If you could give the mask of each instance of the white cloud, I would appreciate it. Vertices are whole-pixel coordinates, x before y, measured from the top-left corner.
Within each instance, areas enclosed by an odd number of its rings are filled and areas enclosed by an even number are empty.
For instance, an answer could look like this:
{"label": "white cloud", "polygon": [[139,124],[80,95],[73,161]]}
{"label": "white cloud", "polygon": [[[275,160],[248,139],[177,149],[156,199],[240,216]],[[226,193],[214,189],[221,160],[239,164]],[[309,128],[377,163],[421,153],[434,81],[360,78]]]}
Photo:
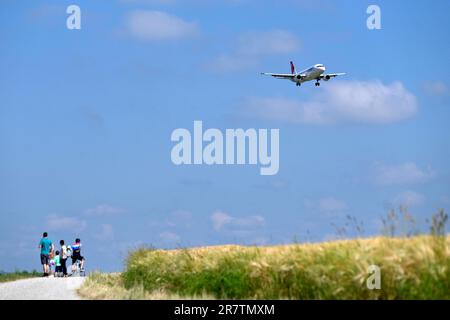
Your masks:
{"label": "white cloud", "polygon": [[231,222],[233,218],[229,215],[225,213],[218,211],[216,211],[211,215],[211,219],[213,224],[213,228],[217,231],[221,230],[223,227]]}
{"label": "white cloud", "polygon": [[159,234],[160,239],[166,243],[175,244],[179,243],[181,239],[179,235],[175,233],[171,232],[163,232]]}
{"label": "white cloud", "polygon": [[169,214],[168,218],[166,220],[166,224],[170,227],[181,227],[190,228],[192,223],[192,213],[188,211],[184,210],[177,210]]}
{"label": "white cloud", "polygon": [[99,232],[95,234],[95,238],[102,241],[106,241],[111,240],[114,236],[114,229],[112,225],[110,224],[102,224]]}
{"label": "white cloud", "polygon": [[347,209],[347,206],[345,202],[338,199],[331,197],[326,198],[320,199],[319,204],[319,210],[323,212],[339,212],[343,211]]}
{"label": "white cloud", "polygon": [[124,209],[111,206],[112,205],[104,204],[100,204],[95,207],[84,210],[86,215],[99,216],[110,216],[115,215],[122,214],[126,212]]}
{"label": "white cloud", "polygon": [[227,54],[221,54],[213,60],[207,64],[207,69],[216,72],[223,72],[221,73],[232,72],[247,69],[257,66],[259,63],[258,59],[250,57],[242,57],[234,56]]}
{"label": "white cloud", "polygon": [[267,56],[281,54],[288,54],[298,51],[300,47],[300,41],[293,33],[283,30],[268,30],[270,31],[258,32],[248,32],[243,34],[238,37],[237,42],[233,51],[229,53],[223,53],[209,63],[208,68],[214,71],[223,72],[232,72],[249,68],[259,65],[261,59]]}
{"label": "white cloud", "polygon": [[265,220],[262,216],[256,215],[245,217],[234,217],[228,214],[221,211],[216,211],[211,214],[211,220],[213,224],[213,228],[217,231],[233,231],[231,232],[240,231],[245,231],[262,227],[265,223]]}
{"label": "white cloud", "polygon": [[344,212],[348,207],[345,202],[334,197],[325,197],[315,201],[308,199],[304,199],[304,205],[306,209],[312,210],[316,210],[324,214],[339,214]]}
{"label": "white cloud", "polygon": [[181,209],[170,212],[165,219],[160,218],[156,219],[152,218],[152,219],[148,221],[148,226],[152,228],[174,228],[179,231],[182,229],[187,229],[191,228],[194,222],[192,214],[190,211]]}
{"label": "white cloud", "polygon": [[259,118],[291,123],[304,124],[362,123],[384,124],[403,120],[415,115],[418,109],[416,98],[413,94],[406,90],[401,82],[395,82],[389,85],[385,85],[380,81],[349,81],[339,80],[335,82],[326,83],[310,100],[294,100],[283,98],[250,98],[244,104],[242,111],[244,115]]}
{"label": "white cloud", "polygon": [[141,10],[137,10],[128,14],[125,25],[127,33],[132,36],[141,40],[149,40],[147,41],[178,39],[195,36],[199,32],[197,24],[198,23],[186,21],[176,16],[159,11]]}
{"label": "white cloud", "polygon": [[48,230],[55,231],[72,231],[78,233],[82,231],[86,228],[87,224],[85,220],[80,219],[77,217],[70,217],[53,214],[48,216],[47,215],[46,225]]}
{"label": "white cloud", "polygon": [[441,81],[430,81],[423,84],[423,88],[426,93],[431,94],[429,95],[440,96],[447,95],[450,91],[449,87],[443,82]]}
{"label": "white cloud", "polygon": [[392,204],[397,207],[400,206],[413,207],[421,205],[425,201],[425,197],[421,194],[413,191],[404,191],[394,197],[392,201]]}
{"label": "white cloud", "polygon": [[380,185],[406,185],[411,184],[422,183],[434,177],[434,173],[429,167],[425,170],[419,168],[415,163],[411,162],[407,162],[402,164],[396,165],[386,165],[379,163],[375,164],[374,168],[375,182]]}
{"label": "white cloud", "polygon": [[235,52],[240,56],[253,56],[251,57],[260,56],[292,53],[300,49],[300,41],[295,35],[288,31],[282,30],[269,30],[271,31],[259,32],[248,32],[241,35],[238,40],[238,45]]}

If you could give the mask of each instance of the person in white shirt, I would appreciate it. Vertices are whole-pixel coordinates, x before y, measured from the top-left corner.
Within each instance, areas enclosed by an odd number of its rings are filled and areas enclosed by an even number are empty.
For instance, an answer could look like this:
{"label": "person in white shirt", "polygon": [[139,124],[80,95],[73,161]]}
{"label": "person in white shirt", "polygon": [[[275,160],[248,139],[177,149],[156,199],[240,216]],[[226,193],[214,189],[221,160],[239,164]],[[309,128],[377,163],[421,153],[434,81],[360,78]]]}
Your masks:
{"label": "person in white shirt", "polygon": [[67,253],[67,247],[65,244],[64,240],[60,240],[60,244],[61,248],[60,256],[61,270],[63,274],[64,277],[67,277],[67,271],[66,262],[68,258]]}

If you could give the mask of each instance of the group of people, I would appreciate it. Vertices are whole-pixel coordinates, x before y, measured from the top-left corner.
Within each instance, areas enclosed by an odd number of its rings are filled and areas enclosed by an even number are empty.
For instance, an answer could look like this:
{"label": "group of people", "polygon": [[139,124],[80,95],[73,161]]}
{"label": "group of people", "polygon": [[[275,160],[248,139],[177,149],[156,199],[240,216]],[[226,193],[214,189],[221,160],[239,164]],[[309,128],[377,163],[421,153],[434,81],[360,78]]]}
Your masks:
{"label": "group of people", "polygon": [[69,276],[67,269],[66,262],[70,257],[72,261],[71,276],[77,268],[77,263],[80,262],[80,272],[84,272],[84,258],[81,254],[81,241],[79,238],[75,239],[75,243],[72,245],[66,245],[63,239],[59,241],[60,246],[59,250],[55,250],[55,247],[52,242],[48,237],[48,233],[44,232],[42,238],[39,243],[40,253],[40,258],[43,269],[43,276],[46,277],[52,274],[65,277]]}

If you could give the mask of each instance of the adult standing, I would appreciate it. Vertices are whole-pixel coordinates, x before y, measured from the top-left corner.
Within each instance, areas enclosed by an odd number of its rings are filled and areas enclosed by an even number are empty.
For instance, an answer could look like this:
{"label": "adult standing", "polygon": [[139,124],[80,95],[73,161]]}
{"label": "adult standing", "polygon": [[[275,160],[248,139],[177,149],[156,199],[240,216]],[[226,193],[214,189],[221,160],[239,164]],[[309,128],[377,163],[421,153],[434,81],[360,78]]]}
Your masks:
{"label": "adult standing", "polygon": [[43,276],[46,277],[49,275],[49,262],[50,258],[49,257],[52,250],[52,243],[48,236],[47,232],[44,232],[42,238],[39,243],[40,253],[40,257],[41,263],[43,267]]}
{"label": "adult standing", "polygon": [[64,277],[68,276],[67,275],[67,269],[66,262],[68,258],[67,251],[67,247],[65,244],[64,240],[60,240],[61,251],[60,256],[60,260],[62,272]]}

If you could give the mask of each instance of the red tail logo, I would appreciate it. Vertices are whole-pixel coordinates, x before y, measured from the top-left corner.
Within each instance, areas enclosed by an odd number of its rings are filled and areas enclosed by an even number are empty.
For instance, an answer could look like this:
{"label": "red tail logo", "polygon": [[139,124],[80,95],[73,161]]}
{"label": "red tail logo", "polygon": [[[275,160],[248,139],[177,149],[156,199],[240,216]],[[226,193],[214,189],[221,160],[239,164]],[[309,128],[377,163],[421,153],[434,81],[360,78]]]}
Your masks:
{"label": "red tail logo", "polygon": [[295,67],[293,62],[291,61],[290,60],[291,74],[295,74]]}

